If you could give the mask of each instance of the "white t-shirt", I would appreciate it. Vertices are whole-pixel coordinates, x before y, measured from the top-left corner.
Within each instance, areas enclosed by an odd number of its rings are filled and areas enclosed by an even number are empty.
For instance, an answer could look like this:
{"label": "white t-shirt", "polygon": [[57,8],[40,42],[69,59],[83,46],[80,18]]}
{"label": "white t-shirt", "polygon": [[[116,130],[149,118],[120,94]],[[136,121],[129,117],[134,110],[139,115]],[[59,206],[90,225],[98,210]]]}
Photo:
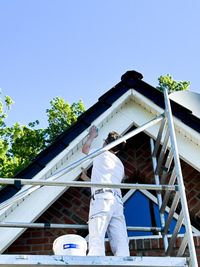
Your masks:
{"label": "white t-shirt", "polygon": [[[97,156],[93,159],[93,165],[91,177],[91,182],[98,183],[111,183],[109,184],[121,183],[121,182],[124,177],[124,166],[120,159],[114,154],[108,151],[106,151],[101,154]],[[117,192],[121,197],[121,190],[116,188],[111,188],[112,191]],[[91,188],[92,196],[96,190],[101,189],[99,188]],[[93,150],[93,148],[91,152],[95,151]]]}

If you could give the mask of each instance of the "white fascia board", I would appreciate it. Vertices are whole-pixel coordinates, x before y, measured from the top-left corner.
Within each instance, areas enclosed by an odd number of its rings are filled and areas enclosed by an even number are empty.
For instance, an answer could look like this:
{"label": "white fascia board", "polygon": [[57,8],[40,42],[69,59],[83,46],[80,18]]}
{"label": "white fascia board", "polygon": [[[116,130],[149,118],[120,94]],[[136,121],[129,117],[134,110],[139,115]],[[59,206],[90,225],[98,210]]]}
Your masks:
{"label": "white fascia board", "polygon": [[[191,128],[175,117],[173,116],[175,130],[177,142],[179,153],[180,158],[197,170],[200,171],[200,134]],[[134,122],[137,127],[142,125],[144,123],[153,118],[157,115],[164,113],[164,110],[159,107],[154,103],[147,98],[137,92],[132,88],[132,96],[133,100],[138,106],[137,112],[138,116],[136,117]],[[159,124],[152,127],[144,131],[155,140],[157,136]]]}
{"label": "white fascia board", "polygon": [[[1,221],[8,222],[33,222],[50,206],[64,193],[67,188],[46,186],[43,186],[34,191],[27,196],[20,200],[19,204],[13,203],[1,214]],[[126,114],[131,112],[131,104],[129,99],[131,92],[125,94],[120,98],[104,113],[93,123],[99,128],[99,136],[94,141],[94,147],[99,148],[103,146],[103,140],[111,129],[121,133],[132,124],[133,120],[131,116]],[[83,141],[88,134],[87,130],[70,143],[70,145],[56,157],[41,171],[33,178],[34,180],[39,179],[51,179],[50,175],[66,167],[75,162],[84,156],[81,151]],[[25,230],[20,228],[0,228],[0,251],[1,253],[13,243]],[[81,172],[81,167],[86,167],[91,164],[91,159],[89,161],[77,167],[68,173],[61,176],[56,181],[69,181],[77,179]]]}

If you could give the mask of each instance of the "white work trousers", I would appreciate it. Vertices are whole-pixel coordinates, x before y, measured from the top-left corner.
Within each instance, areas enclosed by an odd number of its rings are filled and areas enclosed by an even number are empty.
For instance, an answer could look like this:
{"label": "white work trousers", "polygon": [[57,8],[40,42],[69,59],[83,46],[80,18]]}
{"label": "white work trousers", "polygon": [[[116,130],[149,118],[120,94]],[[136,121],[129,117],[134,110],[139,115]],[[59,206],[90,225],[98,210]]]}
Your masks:
{"label": "white work trousers", "polygon": [[110,242],[111,249],[114,256],[129,256],[130,254],[129,250],[128,239],[125,220],[123,212],[123,204],[121,200],[118,196],[113,196],[109,199],[102,198],[103,194],[95,195],[95,199],[91,199],[89,217],[89,251],[88,256],[105,256],[105,240],[104,242],[106,231]]}

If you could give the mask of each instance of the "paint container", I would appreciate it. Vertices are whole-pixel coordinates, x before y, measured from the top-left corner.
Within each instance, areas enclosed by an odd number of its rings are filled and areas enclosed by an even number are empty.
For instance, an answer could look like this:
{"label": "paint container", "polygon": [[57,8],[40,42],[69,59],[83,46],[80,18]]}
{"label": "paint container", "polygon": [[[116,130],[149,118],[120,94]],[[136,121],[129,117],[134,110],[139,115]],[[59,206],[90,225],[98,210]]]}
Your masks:
{"label": "paint container", "polygon": [[82,237],[78,235],[73,234],[69,234],[67,235],[63,235],[55,239],[53,243],[53,251],[55,255],[59,255],[78,256],[85,256],[86,254],[87,248],[87,244],[86,240]]}

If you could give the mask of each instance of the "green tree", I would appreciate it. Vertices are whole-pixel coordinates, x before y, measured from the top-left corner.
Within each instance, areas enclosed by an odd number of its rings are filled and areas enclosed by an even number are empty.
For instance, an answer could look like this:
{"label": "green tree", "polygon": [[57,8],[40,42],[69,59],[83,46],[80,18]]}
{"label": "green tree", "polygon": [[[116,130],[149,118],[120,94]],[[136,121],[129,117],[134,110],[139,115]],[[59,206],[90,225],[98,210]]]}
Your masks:
{"label": "green tree", "polygon": [[29,165],[32,160],[44,149],[53,142],[55,138],[77,120],[78,116],[83,113],[85,109],[82,101],[78,101],[78,103],[69,104],[59,97],[54,98],[50,103],[50,108],[46,110],[47,115],[49,124],[47,128],[43,129],[38,128],[39,126],[39,121],[37,120],[28,124],[28,126],[22,125],[16,123],[10,127],[6,126],[5,120],[7,116],[8,111],[11,107],[13,103],[12,99],[8,96],[4,96],[6,97],[0,98],[0,177],[13,177],[17,173]]}
{"label": "green tree", "polygon": [[3,177],[4,171],[3,170],[7,164],[9,164],[8,154],[9,146],[9,139],[10,131],[8,127],[7,127],[5,123],[5,119],[8,117],[7,113],[10,109],[13,103],[13,100],[8,96],[4,96],[1,91],[0,94],[0,171],[1,177]]}
{"label": "green tree", "polygon": [[158,79],[159,83],[159,86],[157,88],[158,90],[163,91],[164,88],[166,88],[169,94],[173,92],[178,91],[189,90],[190,82],[186,81],[175,81],[172,77],[172,76],[168,74],[164,76],[160,76]]}
{"label": "green tree", "polygon": [[9,148],[7,151],[7,157],[8,161],[4,168],[5,172],[8,176],[12,176],[13,174],[18,172],[25,168],[45,147],[46,146],[45,133],[45,129],[38,129],[34,128],[40,123],[37,121],[33,123],[31,123],[27,126],[16,123],[11,127],[8,128],[10,133],[9,136]]}
{"label": "green tree", "polygon": [[53,142],[55,138],[76,121],[79,115],[81,115],[85,110],[85,108],[82,101],[80,100],[79,99],[78,103],[74,103],[71,105],[67,102],[65,102],[63,98],[57,97],[51,100],[50,105],[51,103],[51,108],[46,110],[47,115],[48,117],[48,121],[49,125],[46,131],[48,136],[48,142]]}

